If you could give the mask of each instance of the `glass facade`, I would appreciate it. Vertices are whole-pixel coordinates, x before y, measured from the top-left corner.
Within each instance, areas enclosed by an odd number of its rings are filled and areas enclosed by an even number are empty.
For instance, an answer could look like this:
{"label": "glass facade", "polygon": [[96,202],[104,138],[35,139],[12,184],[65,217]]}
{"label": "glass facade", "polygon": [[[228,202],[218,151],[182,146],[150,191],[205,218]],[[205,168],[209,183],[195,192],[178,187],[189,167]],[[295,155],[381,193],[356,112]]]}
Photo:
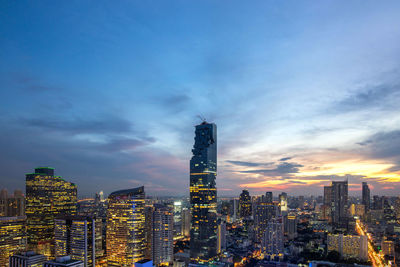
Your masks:
{"label": "glass facade", "polygon": [[29,247],[39,253],[51,258],[54,257],[54,218],[61,215],[72,215],[76,214],[77,198],[77,188],[75,184],[66,181],[58,176],[54,176],[54,169],[47,167],[35,168],[35,173],[30,174],[26,174],[26,207],[27,225],[28,243]]}
{"label": "glass facade", "polygon": [[247,190],[243,190],[239,198],[239,205],[240,217],[243,218],[248,217],[252,215],[252,207],[251,198],[249,193]]}
{"label": "glass facade", "polygon": [[18,252],[22,251],[26,249],[26,219],[24,215],[19,217],[0,217],[0,266],[8,266],[9,262],[9,257]]}
{"label": "glass facade", "polygon": [[108,199],[107,222],[107,232],[106,236],[107,244],[106,243],[108,264],[110,266],[133,266],[134,263],[144,259],[146,245],[145,238],[145,199],[144,186],[132,189],[117,191],[110,194]]}
{"label": "glass facade", "polygon": [[191,212],[190,249],[190,256],[192,260],[200,262],[208,262],[214,259],[217,253],[217,192],[216,188],[217,154],[217,139],[216,124],[204,122],[195,127],[195,142],[192,151],[193,155],[190,162],[190,196]]}
{"label": "glass facade", "polygon": [[173,218],[173,213],[171,209],[164,205],[158,204],[154,204],[153,221],[153,236],[152,257],[153,263],[157,266],[165,266],[172,265],[173,259],[173,250],[174,246],[173,241],[173,227],[174,223]]}

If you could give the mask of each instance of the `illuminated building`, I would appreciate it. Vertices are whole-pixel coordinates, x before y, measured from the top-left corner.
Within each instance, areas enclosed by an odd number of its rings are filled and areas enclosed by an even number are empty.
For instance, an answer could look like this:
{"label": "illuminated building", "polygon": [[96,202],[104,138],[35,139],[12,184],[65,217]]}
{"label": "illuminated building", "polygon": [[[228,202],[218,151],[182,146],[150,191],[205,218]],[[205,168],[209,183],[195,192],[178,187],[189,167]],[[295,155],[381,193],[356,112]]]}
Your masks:
{"label": "illuminated building", "polygon": [[279,195],[280,207],[281,215],[283,216],[287,214],[288,208],[287,197],[287,193],[283,192]]}
{"label": "illuminated building", "polygon": [[384,201],[385,197],[383,196],[374,195],[373,198],[373,205],[372,205],[374,210],[383,210],[384,208]]}
{"label": "illuminated building", "polygon": [[178,237],[182,236],[182,202],[180,201],[176,201],[172,204],[174,204],[173,208],[174,216],[174,237]]}
{"label": "illuminated building", "polygon": [[196,126],[195,135],[195,142],[192,151],[193,155],[190,161],[190,195],[191,213],[190,256],[192,260],[202,262],[207,262],[211,260],[216,256],[217,248],[217,192],[216,188],[217,154],[217,141],[216,124],[204,122]]}
{"label": "illuminated building", "polygon": [[152,205],[146,205],[145,208],[145,250],[144,257],[147,259],[151,259],[152,257],[153,229],[153,216],[154,206]]}
{"label": "illuminated building", "polygon": [[385,240],[381,243],[382,254],[389,256],[395,256],[395,243],[393,241]]}
{"label": "illuminated building", "polygon": [[[261,243],[268,221],[269,221],[276,216],[276,206],[272,203],[274,202],[261,202],[257,204],[254,214],[254,222],[256,242],[257,242]],[[263,198],[263,200],[269,200],[269,198]]]}
{"label": "illuminated building", "polygon": [[218,225],[217,238],[217,253],[219,254],[225,251],[226,249],[226,225],[224,222],[220,222]]}
{"label": "illuminated building", "polygon": [[328,246],[328,251],[335,251],[339,252],[342,257],[347,258],[354,258],[358,259],[362,261],[368,261],[368,241],[367,236],[363,235],[359,236],[352,235],[334,234],[328,234],[327,244]]}
{"label": "illuminated building", "polygon": [[287,236],[289,240],[294,239],[296,236],[297,238],[297,220],[296,216],[292,215],[289,215],[284,217],[284,231]]}
{"label": "illuminated building", "polygon": [[357,217],[361,218],[365,216],[366,207],[362,204],[354,204],[354,203],[350,205],[350,214],[353,216],[359,216]]}
{"label": "illuminated building", "polygon": [[184,208],[182,211],[182,233],[184,237],[190,237],[190,232],[191,220],[191,216],[190,209]]}
{"label": "illuminated building", "polygon": [[164,205],[158,204],[154,204],[153,219],[153,231],[152,254],[152,260],[156,266],[167,265],[172,264],[173,260],[173,222],[173,214],[172,210]]}
{"label": "illuminated building", "polygon": [[336,226],[346,226],[348,219],[348,181],[332,181],[331,186],[324,186],[324,209],[325,215],[329,222]]}
{"label": "illuminated building", "polygon": [[283,258],[284,248],[284,229],[283,225],[282,218],[275,218],[268,222],[268,223],[262,238],[262,251],[266,257],[268,257],[272,260]]}
{"label": "illuminated building", "polygon": [[144,259],[145,247],[145,197],[144,186],[137,188],[117,191],[110,194],[108,198],[107,221],[107,232],[106,236],[107,242],[106,246],[108,263],[109,266],[132,266],[134,263]]}
{"label": "illuminated building", "polygon": [[6,189],[2,189],[0,193],[0,216],[10,217],[19,216],[24,216],[25,214],[25,198],[21,190],[16,190],[14,191],[14,195],[9,196],[7,191]]}
{"label": "illuminated building", "polygon": [[46,256],[42,255],[43,254],[38,254],[33,251],[29,251],[27,252],[23,252],[16,254],[10,257],[9,262],[9,267],[42,267],[43,265],[47,260]]}
{"label": "illuminated building", "polygon": [[26,216],[20,216],[18,217],[0,217],[0,266],[8,266],[9,257],[18,252],[26,249],[27,240],[26,237]]}
{"label": "illuminated building", "polygon": [[77,198],[77,188],[75,184],[66,181],[58,176],[54,176],[54,169],[47,167],[40,167],[35,169],[35,173],[30,174],[26,174],[26,209],[27,223],[28,245],[29,247],[39,253],[49,257],[54,257],[54,217],[61,215],[72,215],[76,214]]}
{"label": "illuminated building", "polygon": [[332,187],[330,186],[324,186],[324,196],[322,210],[322,218],[330,222],[332,221],[331,214],[332,196]]}
{"label": "illuminated building", "polygon": [[370,207],[370,190],[368,185],[367,182],[362,182],[362,204],[363,204],[365,208],[365,212],[369,211]]}
{"label": "illuminated building", "polygon": [[273,201],[273,193],[271,192],[266,192],[265,196],[261,196],[264,198],[262,198],[262,202],[268,203],[272,203]]}
{"label": "illuminated building", "polygon": [[43,264],[43,267],[84,267],[84,263],[83,262],[79,260],[75,260],[70,257],[72,256],[70,256],[66,255],[68,256],[58,257],[54,260],[48,261]]}
{"label": "illuminated building", "polygon": [[250,195],[248,191],[247,190],[243,190],[239,198],[239,208],[240,216],[241,218],[245,218],[251,216],[252,212],[252,204]]}
{"label": "illuminated building", "polygon": [[92,217],[80,216],[65,216],[55,219],[55,255],[58,257],[68,255],[70,255],[73,260],[79,260],[83,262],[85,267],[95,267],[96,259],[102,256],[102,235],[101,231],[102,229],[101,220]]}

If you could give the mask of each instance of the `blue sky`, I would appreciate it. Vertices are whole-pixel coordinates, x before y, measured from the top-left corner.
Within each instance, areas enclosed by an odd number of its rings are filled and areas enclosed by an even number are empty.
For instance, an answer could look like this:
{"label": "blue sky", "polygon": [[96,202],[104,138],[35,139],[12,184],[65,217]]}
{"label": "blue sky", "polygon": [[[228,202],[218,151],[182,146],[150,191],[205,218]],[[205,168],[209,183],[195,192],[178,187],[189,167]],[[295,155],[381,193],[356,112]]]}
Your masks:
{"label": "blue sky", "polygon": [[352,194],[359,194],[361,180],[369,182],[373,188],[372,193],[394,195],[400,188],[400,87],[400,15],[400,3],[396,1],[255,1],[251,3],[240,1],[2,1],[0,6],[0,148],[1,185],[11,190],[24,187],[24,174],[41,165],[55,166],[57,174],[77,183],[79,195],[90,195],[99,190],[107,192],[142,185],[151,194],[187,194],[189,178],[188,169],[195,124],[199,123],[198,114],[218,125],[219,173],[216,181],[220,195],[235,195],[245,187],[255,194],[267,191],[286,191],[292,194],[308,194],[332,180],[348,177]]}

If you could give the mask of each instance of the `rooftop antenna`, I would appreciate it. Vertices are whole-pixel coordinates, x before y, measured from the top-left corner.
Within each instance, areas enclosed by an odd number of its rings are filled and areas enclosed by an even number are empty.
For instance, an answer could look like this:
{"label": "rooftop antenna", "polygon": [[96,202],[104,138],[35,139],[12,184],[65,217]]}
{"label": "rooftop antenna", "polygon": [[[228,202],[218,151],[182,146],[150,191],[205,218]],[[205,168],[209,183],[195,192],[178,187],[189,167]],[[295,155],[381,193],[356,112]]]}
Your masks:
{"label": "rooftop antenna", "polygon": [[201,123],[206,123],[206,119],[200,115],[197,115],[197,117],[203,122]]}

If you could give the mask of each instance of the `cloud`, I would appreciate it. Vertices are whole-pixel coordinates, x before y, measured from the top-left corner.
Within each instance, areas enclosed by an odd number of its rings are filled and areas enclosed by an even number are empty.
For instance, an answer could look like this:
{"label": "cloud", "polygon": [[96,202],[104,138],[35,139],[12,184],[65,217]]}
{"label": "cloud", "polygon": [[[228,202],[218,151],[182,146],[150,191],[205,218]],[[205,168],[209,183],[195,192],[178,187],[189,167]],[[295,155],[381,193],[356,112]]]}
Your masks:
{"label": "cloud", "polygon": [[252,173],[261,174],[269,176],[278,176],[288,174],[298,173],[299,172],[299,168],[303,167],[303,165],[295,163],[285,162],[281,162],[283,163],[278,164],[276,168],[270,169],[262,169],[252,170],[240,171],[240,173]]}
{"label": "cloud", "polygon": [[291,157],[285,157],[283,158],[282,158],[278,161],[287,161],[293,158]]}
{"label": "cloud", "polygon": [[254,162],[242,161],[226,160],[226,162],[234,165],[248,167],[253,167],[269,165],[274,164],[271,162],[262,163]]}

